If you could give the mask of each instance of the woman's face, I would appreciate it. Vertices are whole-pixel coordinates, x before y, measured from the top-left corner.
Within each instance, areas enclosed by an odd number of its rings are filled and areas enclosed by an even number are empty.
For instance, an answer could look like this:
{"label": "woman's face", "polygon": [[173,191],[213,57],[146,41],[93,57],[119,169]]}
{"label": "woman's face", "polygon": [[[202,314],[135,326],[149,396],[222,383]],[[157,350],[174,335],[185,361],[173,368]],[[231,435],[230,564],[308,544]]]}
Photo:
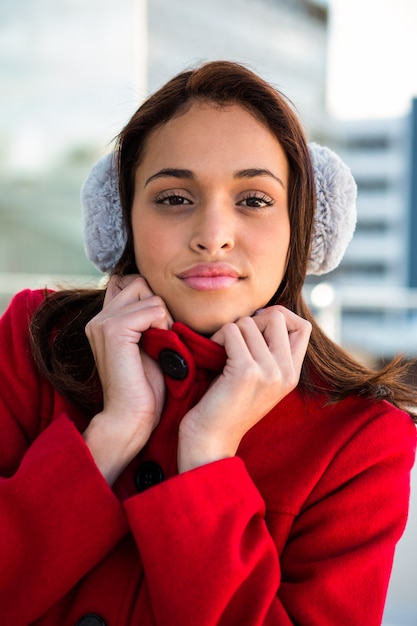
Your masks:
{"label": "woman's face", "polygon": [[238,105],[219,107],[210,103],[195,102],[186,113],[171,120],[154,132],[148,140],[143,159],[136,172],[132,219],[136,263],[141,275],[146,279],[154,293],[162,297],[175,320],[185,323],[197,332],[210,335],[224,324],[252,314],[267,303],[279,287],[285,271],[290,235],[287,195],[288,183],[288,163],[283,149],[272,133],[250,113]]}

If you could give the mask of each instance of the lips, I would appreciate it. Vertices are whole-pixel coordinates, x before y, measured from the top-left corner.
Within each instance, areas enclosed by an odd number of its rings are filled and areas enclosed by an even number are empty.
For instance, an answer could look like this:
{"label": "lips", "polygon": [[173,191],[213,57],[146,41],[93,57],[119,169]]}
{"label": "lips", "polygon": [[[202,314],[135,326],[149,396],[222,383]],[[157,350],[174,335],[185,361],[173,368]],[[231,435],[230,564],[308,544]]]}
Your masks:
{"label": "lips", "polygon": [[186,285],[194,289],[204,291],[228,288],[239,282],[242,277],[236,269],[228,264],[200,264],[193,266],[182,272],[178,276]]}

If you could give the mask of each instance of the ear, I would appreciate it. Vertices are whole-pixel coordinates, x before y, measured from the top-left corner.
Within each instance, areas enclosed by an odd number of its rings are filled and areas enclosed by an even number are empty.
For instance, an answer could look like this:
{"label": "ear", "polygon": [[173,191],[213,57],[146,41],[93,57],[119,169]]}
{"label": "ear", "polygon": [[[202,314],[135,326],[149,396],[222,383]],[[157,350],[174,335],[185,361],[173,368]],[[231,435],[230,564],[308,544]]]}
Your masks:
{"label": "ear", "polygon": [[114,153],[110,153],[98,160],[94,165],[83,185],[81,191],[81,198],[83,222],[84,242],[85,250],[88,258],[101,272],[108,272],[112,270],[123,253],[127,238],[123,217],[118,188],[118,179],[116,161]]}
{"label": "ear", "polygon": [[336,153],[326,147],[311,142],[309,148],[315,179],[317,203],[315,213],[310,254],[307,273],[319,275],[330,272],[338,266],[352,237],[356,226],[357,214],[356,208],[357,186],[349,168]]}

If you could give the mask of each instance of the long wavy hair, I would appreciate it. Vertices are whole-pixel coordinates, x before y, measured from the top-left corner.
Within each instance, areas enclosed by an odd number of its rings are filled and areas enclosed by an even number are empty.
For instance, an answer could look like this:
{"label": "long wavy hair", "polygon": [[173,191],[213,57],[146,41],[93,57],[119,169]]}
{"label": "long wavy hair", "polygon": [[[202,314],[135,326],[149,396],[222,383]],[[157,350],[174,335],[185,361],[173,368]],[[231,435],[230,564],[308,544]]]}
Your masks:
{"label": "long wavy hair", "polygon": [[[408,366],[398,358],[380,370],[372,370],[359,363],[326,336],[315,321],[303,298],[302,289],[306,274],[316,200],[314,176],[305,134],[294,108],[284,95],[244,66],[229,61],[214,61],[177,75],[147,99],[134,114],[118,136],[115,149],[119,174],[119,190],[127,236],[127,242],[123,253],[113,270],[114,274],[123,275],[136,272],[131,216],[134,191],[135,172],[140,165],[151,134],[174,117],[183,114],[194,101],[206,101],[221,107],[236,104],[246,109],[267,127],[281,145],[288,159],[289,168],[288,204],[291,233],[286,272],[276,293],[269,304],[280,303],[311,322],[313,328],[302,371],[299,386],[303,392],[325,392],[329,401],[337,401],[351,394],[357,394],[376,399],[386,399],[412,413],[417,404],[417,393],[404,381]],[[91,400],[101,395],[90,391],[99,388],[93,357],[84,332],[85,325],[102,307],[104,290],[65,290],[49,295],[35,313],[31,326],[33,354],[41,371],[61,393],[83,409],[95,412],[98,403]]]}

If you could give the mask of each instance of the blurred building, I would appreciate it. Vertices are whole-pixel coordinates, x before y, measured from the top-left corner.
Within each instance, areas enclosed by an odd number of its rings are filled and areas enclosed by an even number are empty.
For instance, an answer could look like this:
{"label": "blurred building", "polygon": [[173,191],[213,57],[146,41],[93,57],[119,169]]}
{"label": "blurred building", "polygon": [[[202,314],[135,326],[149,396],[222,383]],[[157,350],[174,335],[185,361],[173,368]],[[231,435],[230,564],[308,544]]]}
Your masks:
{"label": "blurred building", "polygon": [[358,219],[355,235],[346,253],[342,266],[334,272],[333,277],[341,285],[373,285],[380,288],[389,287],[410,287],[409,265],[410,241],[409,217],[410,173],[410,155],[411,151],[410,134],[411,118],[353,121],[345,122],[337,128],[338,134],[338,152],[351,168],[358,186]]}
{"label": "blurred building", "polygon": [[334,137],[338,152],[350,167],[358,185],[358,220],[355,235],[340,266],[325,279],[331,281],[341,316],[339,338],[345,345],[378,358],[389,358],[400,351],[412,356],[417,354],[417,100],[413,100],[409,115],[395,119],[358,120],[341,122],[334,126]]}
{"label": "blurred building", "polygon": [[37,176],[17,175],[0,179],[0,313],[4,310],[13,294],[25,288],[38,288],[57,286],[56,278],[62,277],[61,285],[69,285],[74,281],[87,284],[96,276],[98,281],[98,275],[85,255],[83,243],[80,207],[80,184],[85,178],[96,155],[95,151],[77,152],[72,155],[68,154],[64,161],[43,172],[39,172]]}
{"label": "blurred building", "polygon": [[13,293],[23,288],[56,284],[55,276],[61,285],[89,281],[91,275],[99,276],[85,256],[83,245],[80,200],[80,188],[95,159],[110,146],[113,139],[135,108],[139,92],[143,93],[146,74],[146,3],[138,0],[90,0],[87,4],[77,0],[57,4],[52,0],[23,0],[18,4],[0,1],[0,80],[2,87],[0,126],[0,312],[4,309]]}
{"label": "blurred building", "polygon": [[108,0],[66,2],[64,8],[50,0],[26,0],[18,5],[0,3],[0,73],[4,90],[0,128],[0,311],[5,307],[12,294],[24,286],[45,285],[46,276],[89,276],[97,273],[84,255],[79,194],[81,185],[96,157],[111,146],[111,141],[143,99],[174,74],[202,61],[225,58],[244,63],[275,84],[296,104],[310,134],[317,139],[322,137],[327,124],[325,109],[327,35],[327,10],[319,0],[214,0],[122,0],[118,3]]}
{"label": "blurred building", "polygon": [[288,96],[295,105],[310,135],[318,138],[324,133],[327,125],[326,100],[326,77],[328,26],[328,15],[327,2],[317,0],[213,0],[209,3],[203,0],[148,0],[148,85],[151,92],[175,74],[205,61],[224,59],[236,61],[244,64],[260,74]]}

